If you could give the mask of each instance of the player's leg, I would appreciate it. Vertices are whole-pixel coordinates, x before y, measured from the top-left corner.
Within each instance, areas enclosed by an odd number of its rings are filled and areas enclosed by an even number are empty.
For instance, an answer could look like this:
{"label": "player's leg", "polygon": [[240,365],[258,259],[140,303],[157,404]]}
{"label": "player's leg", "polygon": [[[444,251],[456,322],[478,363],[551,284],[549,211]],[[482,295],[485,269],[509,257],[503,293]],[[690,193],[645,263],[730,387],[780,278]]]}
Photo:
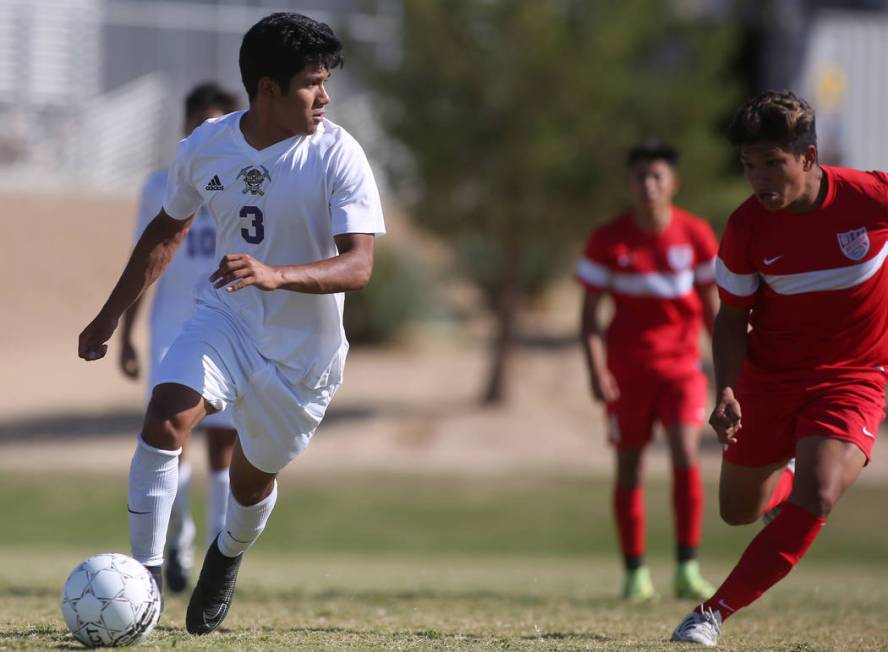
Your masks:
{"label": "player's leg", "polygon": [[676,543],[676,567],[673,584],[673,589],[677,597],[701,601],[711,596],[715,588],[702,576],[697,559],[703,520],[704,494],[699,467],[699,448],[702,428],[697,424],[678,423],[665,428],[669,448],[673,474],[672,497]]}
{"label": "player's leg", "polygon": [[238,432],[232,428],[220,427],[210,427],[206,429],[209,476],[207,515],[207,543],[210,544],[222,530],[225,521],[230,490],[229,469]]}
{"label": "player's leg", "polygon": [[759,466],[747,466],[735,464],[723,459],[721,469],[719,489],[719,504],[721,517],[728,525],[743,525],[753,523],[761,517],[775,492],[786,467],[786,460]]}
{"label": "player's leg", "polygon": [[644,495],[642,480],[642,467],[643,447],[619,447],[616,454],[616,478],[613,496],[613,510],[618,532],[625,570],[622,597],[634,601],[643,601],[651,599],[656,596],[649,569],[645,563],[645,520]]}
{"label": "player's leg", "polygon": [[164,566],[164,572],[168,589],[174,593],[180,593],[187,587],[193,565],[193,552],[196,529],[190,508],[192,468],[188,455],[191,438],[189,437],[183,442],[182,453],[179,458],[179,471],[176,495],[173,503],[166,540],[166,562]]}
{"label": "player's leg", "polygon": [[197,585],[189,603],[186,618],[186,627],[191,634],[206,634],[218,627],[226,616],[231,604],[239,568],[244,553],[258,538],[264,529],[277,499],[276,473],[267,473],[255,467],[247,460],[239,443],[235,443],[229,473],[231,484],[225,527],[211,544],[207,552]]}
{"label": "player's leg", "polygon": [[677,597],[699,601],[710,597],[715,588],[705,580],[701,574],[697,557],[702,528],[704,495],[699,466],[699,449],[705,412],[707,383],[706,378],[700,371],[681,378],[663,380],[656,407],[657,418],[664,425],[670,456],[673,477],[672,494],[677,561],[673,584],[673,589]]}
{"label": "player's leg", "polygon": [[754,538],[731,573],[710,601],[701,607],[719,610],[722,621],[755,600],[787,574],[804,555],[822,528],[831,510],[848,487],[856,480],[867,459],[863,451],[855,443],[819,436],[802,438],[797,445],[796,478],[789,501],[773,521]]}
{"label": "player's leg", "polygon": [[131,463],[128,487],[128,505],[130,540],[133,557],[149,568],[160,586],[160,570],[167,530],[178,483],[178,459],[183,444],[193,428],[206,413],[205,400],[201,395],[184,385],[165,383],[155,387],[147,409],[142,431]]}
{"label": "player's leg", "polygon": [[186,627],[191,634],[206,634],[217,628],[226,616],[233,598],[238,569],[244,552],[254,543],[263,530],[275,503],[277,491],[275,478],[278,472],[306,448],[321,421],[338,385],[310,387],[289,381],[274,364],[263,358],[245,341],[243,354],[250,357],[250,380],[232,414],[238,434],[230,469],[231,489],[225,527],[208,551],[186,614]]}

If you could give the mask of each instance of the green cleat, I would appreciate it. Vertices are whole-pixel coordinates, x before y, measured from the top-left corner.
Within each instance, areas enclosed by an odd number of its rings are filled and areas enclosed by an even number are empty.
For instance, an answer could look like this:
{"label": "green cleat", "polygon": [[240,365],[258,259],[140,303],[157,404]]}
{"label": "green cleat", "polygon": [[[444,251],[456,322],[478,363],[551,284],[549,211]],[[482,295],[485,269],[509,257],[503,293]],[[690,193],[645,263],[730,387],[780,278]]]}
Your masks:
{"label": "green cleat", "polygon": [[625,576],[622,597],[630,602],[641,603],[653,600],[658,596],[654,588],[649,569],[645,565],[635,569],[627,570]]}
{"label": "green cleat", "polygon": [[715,593],[715,587],[703,578],[697,560],[688,560],[690,561],[680,562],[676,569],[674,580],[674,590],[677,598],[693,600],[697,602],[702,602],[710,598]]}

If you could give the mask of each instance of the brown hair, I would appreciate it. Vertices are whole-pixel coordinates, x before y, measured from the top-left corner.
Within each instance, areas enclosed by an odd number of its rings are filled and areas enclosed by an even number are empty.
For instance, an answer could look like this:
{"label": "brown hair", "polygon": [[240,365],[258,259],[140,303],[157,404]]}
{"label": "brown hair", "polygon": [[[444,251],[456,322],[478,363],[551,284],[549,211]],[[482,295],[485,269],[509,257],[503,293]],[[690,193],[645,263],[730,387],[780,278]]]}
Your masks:
{"label": "brown hair", "polygon": [[816,146],[815,113],[812,107],[804,100],[789,91],[768,91],[745,101],[736,111],[728,128],[728,138],[733,145],[738,146],[762,142],[774,143],[799,156],[810,145]]}

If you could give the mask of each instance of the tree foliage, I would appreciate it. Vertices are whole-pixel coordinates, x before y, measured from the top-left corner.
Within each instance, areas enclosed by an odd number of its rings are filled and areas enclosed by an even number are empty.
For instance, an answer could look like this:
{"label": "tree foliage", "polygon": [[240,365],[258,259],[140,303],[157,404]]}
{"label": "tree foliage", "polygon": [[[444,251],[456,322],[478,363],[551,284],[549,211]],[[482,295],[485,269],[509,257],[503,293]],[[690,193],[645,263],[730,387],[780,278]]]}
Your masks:
{"label": "tree foliage", "polygon": [[686,206],[717,205],[708,195],[721,183],[726,152],[715,126],[737,101],[736,85],[726,70],[737,40],[728,27],[684,23],[669,12],[667,3],[645,0],[406,0],[400,57],[396,66],[379,70],[376,79],[384,128],[409,154],[389,172],[413,219],[422,227],[451,241],[462,271],[484,289],[501,325],[494,348],[492,379],[486,399],[501,399],[505,361],[513,339],[512,326],[517,308],[530,291],[540,291],[578,257],[583,237],[591,226],[625,205],[626,149],[642,137],[656,134],[677,144],[684,156]]}

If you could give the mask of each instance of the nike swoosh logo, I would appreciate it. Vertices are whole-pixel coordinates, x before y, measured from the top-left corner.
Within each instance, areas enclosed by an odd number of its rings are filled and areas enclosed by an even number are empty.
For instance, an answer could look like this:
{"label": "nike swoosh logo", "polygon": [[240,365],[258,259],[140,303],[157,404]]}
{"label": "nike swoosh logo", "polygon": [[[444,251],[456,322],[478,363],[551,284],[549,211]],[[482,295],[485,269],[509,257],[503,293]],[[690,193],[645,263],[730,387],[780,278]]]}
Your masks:
{"label": "nike swoosh logo", "polygon": [[868,431],[866,427],[863,427],[862,430],[865,435],[873,439],[876,439],[875,435],[874,435]]}
{"label": "nike swoosh logo", "polygon": [[769,266],[783,257],[783,255],[779,255],[771,258],[767,258],[763,259],[764,265]]}
{"label": "nike swoosh logo", "polygon": [[718,604],[731,612],[733,612],[737,610],[733,608],[726,603],[725,603],[723,599],[718,600]]}
{"label": "nike swoosh logo", "polygon": [[142,512],[137,511],[130,509],[132,508],[128,505],[127,504],[127,509],[130,514],[140,515],[144,515],[151,514],[151,512],[150,511]]}

